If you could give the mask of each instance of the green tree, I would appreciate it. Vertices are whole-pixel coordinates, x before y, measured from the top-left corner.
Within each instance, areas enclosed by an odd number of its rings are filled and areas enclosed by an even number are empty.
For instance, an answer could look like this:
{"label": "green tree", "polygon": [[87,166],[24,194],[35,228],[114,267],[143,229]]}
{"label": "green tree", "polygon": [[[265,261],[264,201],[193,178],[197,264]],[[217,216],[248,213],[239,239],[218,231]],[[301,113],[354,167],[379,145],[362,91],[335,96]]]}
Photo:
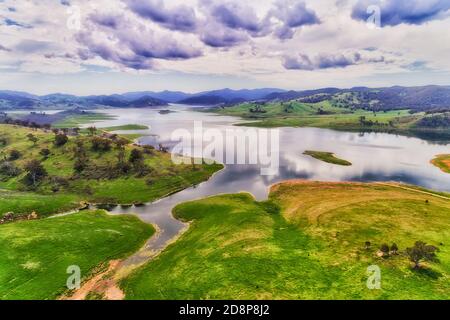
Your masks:
{"label": "green tree", "polygon": [[27,173],[25,177],[25,182],[27,185],[31,185],[35,186],[36,184],[40,182],[47,176],[47,172],[40,162],[37,160],[31,160],[25,164],[24,168]]}
{"label": "green tree", "polygon": [[97,128],[94,126],[90,126],[92,127],[88,127],[88,131],[91,136],[95,135],[97,131]]}
{"label": "green tree", "polygon": [[32,144],[35,145],[36,145],[36,144],[38,140],[38,138],[34,135],[31,133],[30,132],[27,136],[28,140],[34,143]]}
{"label": "green tree", "polygon": [[438,260],[437,259],[436,254],[437,248],[431,245],[427,245],[426,243],[421,241],[417,241],[413,247],[409,248],[406,249],[406,252],[410,260],[410,261],[414,263],[414,267],[415,269],[419,269],[420,267],[420,263],[423,259],[425,261],[429,261],[433,262]]}
{"label": "green tree", "polygon": [[386,244],[382,244],[380,248],[380,250],[383,254],[383,256],[389,256],[389,250],[390,250],[388,245]]}
{"label": "green tree", "polygon": [[143,160],[143,152],[141,150],[137,149],[133,149],[130,154],[129,161],[129,162],[134,164]]}
{"label": "green tree", "polygon": [[399,254],[398,253],[399,248],[398,247],[396,243],[393,243],[390,249],[390,252],[395,255]]}
{"label": "green tree", "polygon": [[9,153],[9,161],[13,161],[18,160],[22,156],[21,152],[15,149],[12,149]]}
{"label": "green tree", "polygon": [[59,133],[55,135],[55,139],[54,144],[58,147],[65,145],[68,141],[68,138],[66,134],[62,133]]}

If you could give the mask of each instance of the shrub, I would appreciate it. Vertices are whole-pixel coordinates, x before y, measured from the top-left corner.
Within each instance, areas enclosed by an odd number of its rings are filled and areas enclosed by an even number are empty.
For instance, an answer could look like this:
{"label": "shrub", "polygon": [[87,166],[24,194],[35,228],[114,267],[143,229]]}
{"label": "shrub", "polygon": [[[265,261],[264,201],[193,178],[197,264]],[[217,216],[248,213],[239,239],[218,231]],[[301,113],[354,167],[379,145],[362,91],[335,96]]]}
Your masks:
{"label": "shrub", "polygon": [[59,133],[55,135],[55,139],[54,144],[58,147],[65,145],[68,141],[68,138],[66,134],[62,133]]}
{"label": "shrub", "polygon": [[382,244],[380,248],[381,253],[382,251],[383,256],[389,256],[389,252],[390,250],[388,245],[386,244]]}
{"label": "shrub", "polygon": [[92,146],[92,150],[95,151],[107,151],[111,150],[111,145],[112,141],[108,139],[96,136],[94,136],[91,140]]}
{"label": "shrub", "polygon": [[45,158],[47,158],[50,154],[51,153],[49,149],[45,148],[44,148],[42,149],[41,149],[39,153]]}
{"label": "shrub", "polygon": [[14,163],[6,161],[4,161],[0,163],[0,175],[4,176],[8,178],[14,177],[18,176],[21,172],[20,168],[14,165]]}
{"label": "shrub", "polygon": [[396,243],[393,243],[390,249],[391,253],[395,255],[397,254],[399,249]]}
{"label": "shrub", "polygon": [[24,179],[25,184],[34,186],[40,182],[47,176],[47,172],[40,162],[37,160],[32,160],[26,163],[24,168],[27,173],[27,174]]}
{"label": "shrub", "polygon": [[13,161],[18,160],[22,156],[21,152],[17,151],[19,150],[14,149],[10,151],[9,156],[9,161]]}
{"label": "shrub", "polygon": [[410,261],[414,263],[414,268],[419,270],[420,266],[420,262],[423,260],[428,261],[437,261],[436,255],[435,253],[438,249],[435,247],[431,245],[427,245],[426,243],[421,241],[417,241],[413,247],[409,248],[406,249],[406,252],[410,260]]}
{"label": "shrub", "polygon": [[129,161],[129,162],[134,163],[136,163],[143,160],[143,152],[141,150],[137,149],[133,149],[130,154]]}

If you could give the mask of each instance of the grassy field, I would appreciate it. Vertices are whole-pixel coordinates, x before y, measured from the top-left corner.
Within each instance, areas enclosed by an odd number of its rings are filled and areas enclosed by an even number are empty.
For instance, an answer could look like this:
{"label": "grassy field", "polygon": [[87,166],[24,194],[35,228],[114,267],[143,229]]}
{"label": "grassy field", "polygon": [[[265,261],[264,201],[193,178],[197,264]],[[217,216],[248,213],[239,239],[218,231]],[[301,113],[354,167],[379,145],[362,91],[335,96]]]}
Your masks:
{"label": "grassy field", "polygon": [[[29,160],[34,159],[40,160],[48,173],[48,177],[31,193],[20,193],[27,190],[22,182],[26,172],[22,171],[19,176],[0,179],[0,198],[0,215],[10,211],[25,213],[34,208],[39,215],[47,214],[54,209],[59,208],[65,209],[82,200],[99,203],[103,202],[128,204],[153,201],[163,196],[196,184],[206,180],[217,171],[223,168],[222,164],[204,165],[176,165],[172,162],[170,154],[154,150],[149,154],[144,154],[143,162],[151,171],[143,176],[139,176],[132,172],[111,178],[107,176],[113,169],[117,162],[119,150],[113,144],[111,150],[102,152],[91,150],[91,136],[70,137],[68,143],[60,147],[54,146],[54,133],[9,125],[0,125],[0,137],[5,138],[7,142],[6,146],[0,145],[0,158],[8,158],[11,150],[18,150],[21,154],[20,158],[11,162],[18,168],[22,168]],[[76,175],[74,170],[76,138],[83,141],[90,166],[93,168],[89,175]],[[137,146],[127,145],[125,149],[125,160],[129,159],[132,149],[143,149]],[[39,139],[36,143],[29,141],[27,136],[30,132]],[[50,155],[46,158],[40,154],[42,149],[49,149]],[[9,194],[5,191],[14,191]],[[102,171],[106,176],[102,176]]]}
{"label": "grassy field", "polygon": [[405,135],[419,137],[423,139],[448,142],[450,138],[450,130],[447,128],[442,128],[424,127],[419,125],[421,119],[430,116],[423,113],[410,114],[408,110],[402,110],[380,111],[375,112],[361,109],[349,108],[342,104],[338,106],[328,100],[316,103],[306,103],[293,100],[286,102],[273,102],[262,104],[250,103],[246,103],[224,108],[218,108],[206,109],[207,112],[213,112],[225,115],[241,117],[247,121],[236,125],[268,128],[283,127],[314,127],[350,131],[362,131],[385,132]]}
{"label": "grassy field", "polygon": [[450,155],[448,154],[445,154],[441,155],[436,156],[436,158],[431,161],[431,163],[442,170],[443,172],[450,173]]}
{"label": "grassy field", "polygon": [[104,120],[112,120],[116,118],[114,116],[102,113],[88,113],[90,114],[80,115],[75,115],[67,117],[64,119],[53,124],[52,123],[52,127],[59,128],[68,128],[79,127],[84,124],[87,124]]}
{"label": "grassy field", "polygon": [[342,159],[336,157],[334,153],[329,152],[313,151],[308,150],[303,153],[303,154],[308,155],[316,159],[329,163],[344,166],[350,166],[353,164],[352,163],[346,160]]}
{"label": "grassy field", "polygon": [[69,266],[74,265],[80,266],[82,278],[88,277],[95,269],[111,260],[122,258],[139,249],[148,238],[154,233],[154,229],[133,216],[110,216],[102,211],[89,211],[55,218],[19,222],[0,226],[0,240],[2,244],[2,253],[0,257],[0,300],[13,299],[55,299],[66,290],[66,282],[69,275],[65,272]]}
{"label": "grassy field", "polygon": [[[178,205],[174,211],[175,216],[186,221],[192,221],[190,228],[178,241],[170,246],[157,258],[147,264],[121,283],[128,299],[448,299],[450,295],[450,252],[448,240],[450,236],[450,200],[402,186],[377,184],[305,182],[299,181],[280,184],[272,188],[269,202],[257,202],[248,194],[223,195]],[[419,240],[437,246],[440,263],[424,263],[421,270],[414,270],[403,252]],[[367,288],[367,267],[376,264],[381,270],[381,290],[371,290]],[[378,256],[377,252],[383,242],[390,245],[395,242],[399,246],[399,254],[384,258]],[[365,248],[365,241],[371,241],[369,249]]]}
{"label": "grassy field", "polygon": [[110,127],[100,128],[101,130],[110,131],[120,131],[137,130],[145,130],[149,129],[149,127],[145,125],[132,124],[128,124],[126,125],[116,126]]}
{"label": "grassy field", "polygon": [[12,212],[17,216],[29,214],[35,211],[41,217],[57,213],[66,212],[72,209],[78,208],[80,205],[80,199],[77,195],[67,194],[38,194],[30,192],[23,192],[0,190],[0,218],[4,216],[5,213]]}

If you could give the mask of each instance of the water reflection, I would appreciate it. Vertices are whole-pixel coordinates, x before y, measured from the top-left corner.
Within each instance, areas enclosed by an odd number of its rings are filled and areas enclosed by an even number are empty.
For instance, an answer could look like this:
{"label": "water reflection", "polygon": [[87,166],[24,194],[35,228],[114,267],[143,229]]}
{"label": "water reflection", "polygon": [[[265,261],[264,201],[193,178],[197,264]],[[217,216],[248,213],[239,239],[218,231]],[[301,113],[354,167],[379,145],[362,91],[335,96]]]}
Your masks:
{"label": "water reflection", "polygon": [[[313,128],[280,128],[280,168],[277,176],[261,176],[259,165],[229,165],[210,180],[194,188],[188,189],[144,207],[121,208],[117,207],[111,212],[120,213],[138,213],[141,218],[158,226],[162,231],[160,237],[148,244],[149,248],[157,249],[162,247],[183,228],[183,223],[174,219],[170,213],[175,205],[182,202],[222,193],[250,192],[259,200],[266,199],[269,185],[288,179],[306,179],[324,181],[395,181],[418,185],[428,188],[444,191],[450,191],[450,175],[444,173],[430,164],[430,160],[437,154],[450,153],[449,144],[437,144],[416,138],[382,133],[366,133],[344,132]],[[177,129],[184,128],[192,131],[194,121],[203,121],[203,129],[214,128],[223,131],[234,128],[233,124],[240,121],[236,118],[197,112],[182,106],[170,106],[177,113],[161,114],[157,110],[147,109],[114,109],[103,111],[117,116],[117,119],[96,123],[96,127],[106,127],[127,124],[145,124],[151,129],[137,132],[152,135],[141,138],[139,142],[145,144],[173,146],[174,142],[170,140],[172,132]],[[334,152],[341,158],[351,161],[353,165],[348,168],[325,163],[302,154],[306,150],[313,150]]]}

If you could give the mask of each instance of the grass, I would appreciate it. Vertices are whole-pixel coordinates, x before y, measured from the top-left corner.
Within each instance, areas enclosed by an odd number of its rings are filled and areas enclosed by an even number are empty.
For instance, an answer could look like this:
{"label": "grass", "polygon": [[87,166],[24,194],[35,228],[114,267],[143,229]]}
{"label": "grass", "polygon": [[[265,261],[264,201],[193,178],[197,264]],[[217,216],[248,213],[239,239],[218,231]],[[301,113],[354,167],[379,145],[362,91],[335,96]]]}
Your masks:
{"label": "grass", "polygon": [[[68,205],[75,201],[85,200],[97,203],[122,203],[126,204],[152,201],[166,195],[196,184],[206,180],[215,172],[224,168],[221,164],[191,166],[186,164],[176,165],[172,162],[170,154],[154,150],[152,154],[144,156],[144,163],[153,171],[143,177],[137,177],[132,173],[126,174],[114,179],[101,178],[97,179],[76,176],[73,168],[75,160],[74,154],[75,138],[71,137],[66,145],[59,147],[54,146],[54,133],[9,125],[0,125],[0,136],[5,137],[9,143],[5,146],[0,148],[0,158],[7,157],[11,149],[17,149],[22,153],[22,157],[13,163],[18,167],[22,169],[26,162],[32,159],[40,160],[50,176],[32,193],[16,194],[20,199],[30,195],[29,203],[34,202],[33,197],[37,197],[43,201],[37,209],[47,208],[46,213],[63,203]],[[99,167],[112,166],[117,162],[118,150],[113,146],[111,150],[106,152],[96,152],[91,150],[90,136],[81,136],[77,138],[84,141],[90,163]],[[0,189],[17,192],[23,191],[24,187],[21,181],[25,174],[24,172],[17,177],[0,180]],[[54,183],[50,177],[56,177],[65,179],[68,185],[60,187],[58,192],[53,192]],[[8,209],[14,205],[9,204],[9,198],[4,198],[0,193],[0,208]],[[34,206],[24,203],[16,210],[20,212],[26,212]],[[47,147],[51,153],[46,160],[40,154],[40,150]],[[25,137],[30,133],[38,137],[38,141],[35,145]],[[132,149],[141,147],[127,145],[124,158],[128,159]],[[63,204],[62,208],[69,207]]]}
{"label": "grass", "polygon": [[[360,130],[389,132],[407,134],[415,133],[420,134],[435,131],[448,136],[450,130],[438,130],[419,128],[415,124],[426,115],[421,113],[411,115],[408,110],[398,110],[374,112],[361,109],[352,109],[344,107],[338,107],[334,105],[329,101],[324,101],[317,103],[304,103],[293,100],[288,102],[274,102],[259,106],[263,112],[250,112],[255,109],[256,104],[252,103],[245,103],[234,106],[221,109],[209,109],[208,112],[215,112],[221,114],[241,117],[249,121],[237,125],[244,126],[263,127],[267,128],[282,127],[311,127],[326,128],[338,130],[356,131]],[[361,117],[364,117],[364,122],[361,121]]]}
{"label": "grass", "polygon": [[443,172],[450,173],[450,154],[442,154],[444,155],[439,155],[434,158],[431,162],[434,165],[442,170]]}
{"label": "grass", "polygon": [[95,269],[111,260],[123,258],[140,248],[146,240],[154,233],[154,229],[133,216],[124,215],[118,216],[111,216],[101,211],[90,211],[54,218],[19,222],[0,226],[0,241],[2,245],[2,253],[0,257],[0,300],[17,299],[54,299],[66,291],[66,282],[69,275],[65,272],[70,265],[80,266],[82,278],[88,277]]}
{"label": "grass", "polygon": [[351,162],[338,158],[334,155],[335,154],[330,152],[312,151],[308,150],[303,153],[303,154],[308,155],[314,158],[328,163],[344,166],[351,166],[352,164]]}
{"label": "grass", "polygon": [[65,194],[38,194],[30,192],[23,192],[0,190],[0,218],[3,217],[5,213],[11,212],[17,216],[26,215],[35,212],[40,217],[46,216],[57,213],[64,212],[74,209],[80,206],[79,197],[75,195]]}
{"label": "grass", "polygon": [[110,131],[121,131],[138,130],[145,130],[149,129],[149,127],[145,125],[132,124],[128,124],[126,125],[114,126],[112,127],[100,128],[101,130]]}
{"label": "grass", "polygon": [[69,116],[64,119],[53,124],[52,123],[52,127],[59,128],[69,128],[80,127],[81,125],[106,120],[111,120],[115,119],[115,116],[110,115],[102,113],[88,113],[90,114],[80,115],[75,115]]}
{"label": "grass", "polygon": [[[288,182],[272,187],[269,201],[257,202],[248,194],[222,195],[182,204],[173,209],[177,218],[192,222],[188,231],[175,243],[170,246],[158,257],[121,282],[128,299],[447,299],[450,295],[450,252],[448,240],[450,236],[450,201],[411,190],[402,189],[396,185],[388,186],[377,184],[305,182]],[[414,271],[404,253],[417,239],[439,247],[439,263],[425,263],[420,271]],[[369,290],[366,285],[368,268],[372,264],[381,268],[381,290]],[[396,242],[400,249],[400,254],[386,258],[377,257],[377,249],[385,242],[389,244]],[[369,250],[364,247],[365,241],[372,242]]]}

